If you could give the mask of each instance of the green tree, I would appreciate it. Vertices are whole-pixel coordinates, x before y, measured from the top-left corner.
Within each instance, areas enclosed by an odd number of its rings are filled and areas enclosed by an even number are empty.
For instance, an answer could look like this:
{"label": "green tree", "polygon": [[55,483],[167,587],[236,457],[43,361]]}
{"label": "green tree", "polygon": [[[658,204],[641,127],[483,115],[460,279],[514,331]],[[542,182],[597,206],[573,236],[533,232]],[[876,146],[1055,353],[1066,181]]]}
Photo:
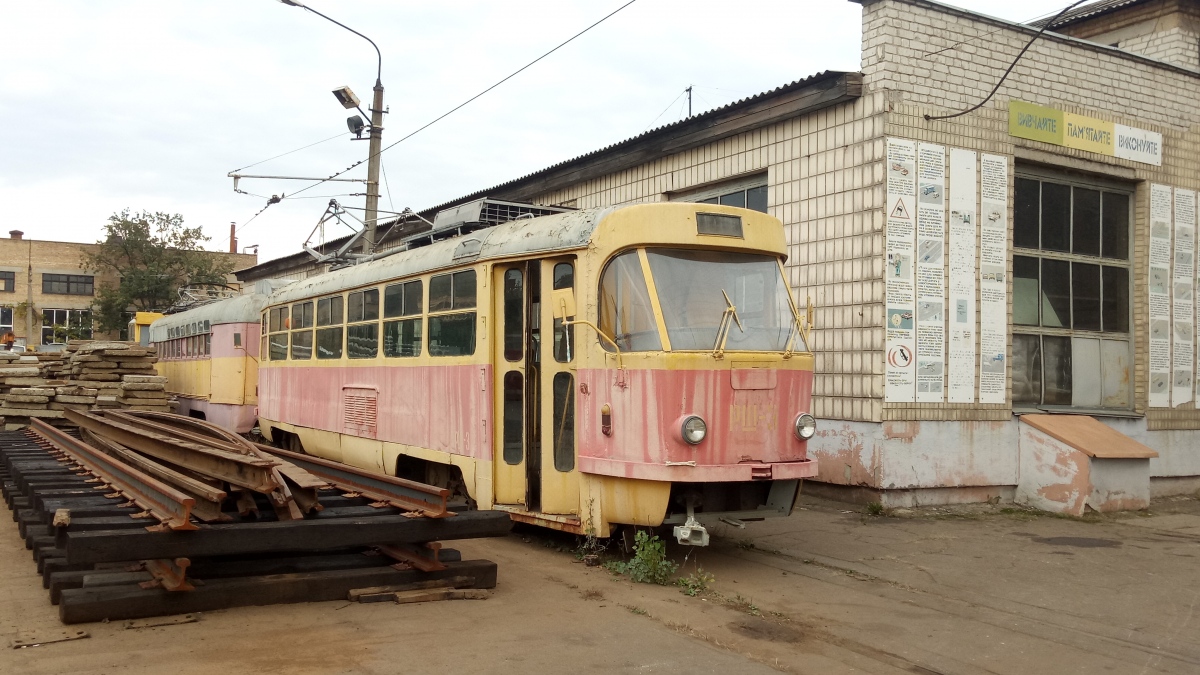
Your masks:
{"label": "green tree", "polygon": [[176,302],[179,287],[190,284],[224,284],[233,267],[232,260],[201,249],[201,244],[209,240],[200,227],[185,227],[182,215],[143,211],[139,214],[126,209],[111,216],[104,228],[105,236],[95,251],[84,254],[81,267],[100,275],[115,276],[120,282],[97,285],[93,309],[97,327],[104,331],[120,330],[126,322],[125,313],[132,309],[136,311],[161,311]]}

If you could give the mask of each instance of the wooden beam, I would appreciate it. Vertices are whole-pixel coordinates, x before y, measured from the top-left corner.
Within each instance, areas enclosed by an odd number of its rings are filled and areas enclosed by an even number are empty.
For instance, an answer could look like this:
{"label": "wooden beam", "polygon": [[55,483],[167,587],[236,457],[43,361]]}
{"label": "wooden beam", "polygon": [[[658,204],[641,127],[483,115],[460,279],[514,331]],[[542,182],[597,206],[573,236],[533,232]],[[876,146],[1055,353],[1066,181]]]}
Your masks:
{"label": "wooden beam", "polygon": [[202,525],[196,530],[184,532],[102,531],[67,533],[66,559],[71,563],[92,563],[128,560],[188,558],[237,554],[326,550],[383,543],[414,543],[507,535],[512,526],[507,513],[494,511],[473,511],[443,519],[411,518],[401,515],[329,519],[321,517],[306,520]]}
{"label": "wooden beam", "polygon": [[142,589],[137,586],[105,586],[90,588],[62,589],[60,601],[60,619],[67,624],[108,620],[131,619],[215,610],[233,607],[338,600],[345,600],[350,590],[371,586],[398,585],[452,577],[472,577],[475,581],[474,588],[495,588],[497,576],[497,565],[489,561],[478,560],[448,563],[446,570],[438,572],[403,571],[386,567],[208,580],[190,592],[174,593],[158,589]]}

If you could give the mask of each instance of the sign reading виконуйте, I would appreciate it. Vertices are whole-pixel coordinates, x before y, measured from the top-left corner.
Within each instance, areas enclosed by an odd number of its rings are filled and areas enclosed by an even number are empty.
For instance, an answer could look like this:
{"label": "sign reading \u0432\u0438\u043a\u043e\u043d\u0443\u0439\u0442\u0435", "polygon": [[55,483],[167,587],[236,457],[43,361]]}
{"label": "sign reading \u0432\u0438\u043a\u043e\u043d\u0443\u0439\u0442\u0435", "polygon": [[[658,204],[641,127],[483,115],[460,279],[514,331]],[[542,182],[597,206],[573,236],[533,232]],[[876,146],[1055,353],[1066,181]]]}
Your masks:
{"label": "sign reading \u0432\u0438\u043a\u043e\u043d\u0443\u0439\u0442\u0435", "polygon": [[1016,100],[1011,100],[1009,106],[1009,135],[1091,152],[1161,167],[1163,149],[1162,134]]}

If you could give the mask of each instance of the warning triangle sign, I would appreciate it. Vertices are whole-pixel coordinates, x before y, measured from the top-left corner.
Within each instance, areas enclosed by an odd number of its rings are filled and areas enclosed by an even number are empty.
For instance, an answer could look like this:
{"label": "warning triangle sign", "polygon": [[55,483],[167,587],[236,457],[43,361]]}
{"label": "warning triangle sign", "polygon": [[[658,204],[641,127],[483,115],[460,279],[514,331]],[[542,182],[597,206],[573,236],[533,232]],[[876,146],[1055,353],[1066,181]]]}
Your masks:
{"label": "warning triangle sign", "polygon": [[902,198],[898,199],[894,207],[890,212],[889,217],[893,218],[909,220],[911,217],[906,207]]}

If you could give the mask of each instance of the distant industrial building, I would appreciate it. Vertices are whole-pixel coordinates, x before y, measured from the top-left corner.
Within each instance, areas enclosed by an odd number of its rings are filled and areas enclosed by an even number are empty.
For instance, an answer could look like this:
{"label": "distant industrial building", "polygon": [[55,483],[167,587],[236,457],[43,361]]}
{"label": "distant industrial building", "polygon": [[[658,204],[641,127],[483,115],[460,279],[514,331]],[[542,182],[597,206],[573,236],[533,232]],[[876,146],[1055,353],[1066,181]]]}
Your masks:
{"label": "distant industrial building", "polygon": [[[18,346],[32,345],[41,350],[57,350],[67,341],[69,335],[110,339],[121,337],[119,332],[103,333],[93,330],[91,307],[98,289],[106,283],[118,283],[116,277],[100,276],[80,268],[84,253],[97,250],[97,244],[38,240],[26,238],[21,230],[11,230],[7,239],[0,239],[0,336],[9,331],[15,332]],[[236,270],[257,264],[257,255],[215,252],[210,255],[231,256]]]}
{"label": "distant industrial building", "polygon": [[[1042,26],[1019,24],[925,0],[858,0],[863,9],[861,72],[824,72],[421,212],[425,218],[482,198],[575,208],[658,201],[709,201],[765,210],[783,221],[789,241],[788,271],[800,302],[810,295],[817,306],[815,411],[822,424],[809,449],[818,459],[824,488],[893,505],[1012,499],[1072,512],[1143,506],[1150,495],[1189,492],[1200,487],[1200,433],[1195,191],[1200,188],[1200,6],[1196,0],[1106,0],[1067,12],[1031,46],[993,96],[991,91]],[[324,271],[303,253],[244,269],[239,279],[298,278]],[[385,249],[424,227],[416,221],[396,222],[382,241]]]}

